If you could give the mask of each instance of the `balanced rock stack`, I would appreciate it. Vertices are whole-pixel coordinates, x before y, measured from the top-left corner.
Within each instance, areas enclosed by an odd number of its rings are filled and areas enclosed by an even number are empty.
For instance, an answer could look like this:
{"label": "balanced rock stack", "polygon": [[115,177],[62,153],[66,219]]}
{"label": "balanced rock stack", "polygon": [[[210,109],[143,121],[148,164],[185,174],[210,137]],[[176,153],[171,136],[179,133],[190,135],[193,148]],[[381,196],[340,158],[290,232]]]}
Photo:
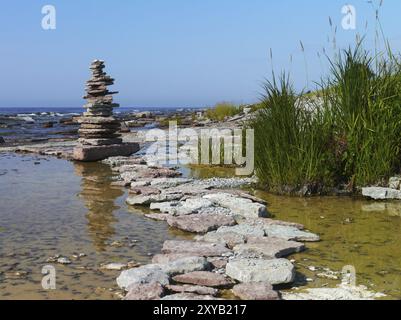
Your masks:
{"label": "balanced rock stack", "polygon": [[80,125],[79,134],[79,144],[74,150],[74,159],[80,161],[98,161],[113,156],[127,156],[138,151],[139,147],[136,143],[123,144],[120,133],[120,122],[113,117],[113,109],[120,106],[114,103],[112,95],[119,93],[110,91],[107,87],[114,84],[114,79],[107,75],[103,70],[105,67],[104,61],[96,60],[91,63],[92,78],[87,83],[86,89],[87,95],[83,98],[87,100],[87,104],[84,106],[87,110],[79,120]]}

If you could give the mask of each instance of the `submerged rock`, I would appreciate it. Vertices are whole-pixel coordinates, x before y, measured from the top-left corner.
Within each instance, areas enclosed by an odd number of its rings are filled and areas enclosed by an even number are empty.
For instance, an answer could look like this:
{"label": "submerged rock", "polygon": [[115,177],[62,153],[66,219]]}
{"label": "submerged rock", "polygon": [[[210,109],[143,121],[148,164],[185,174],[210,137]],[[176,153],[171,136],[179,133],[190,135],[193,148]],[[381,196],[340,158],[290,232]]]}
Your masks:
{"label": "submerged rock", "polygon": [[232,290],[235,296],[239,297],[242,300],[280,300],[279,292],[273,290],[273,288],[271,284],[267,282],[256,282],[254,283],[247,283],[235,285]]}
{"label": "submerged rock", "polygon": [[275,259],[271,260],[257,259],[237,259],[229,261],[226,267],[226,274],[230,277],[241,282],[247,283],[252,282],[268,282],[273,285],[289,283],[293,282],[295,275],[295,269],[291,262],[285,259]]}
{"label": "submerged rock", "polygon": [[155,282],[159,283],[164,286],[169,284],[169,277],[165,271],[159,265],[151,264],[141,267],[127,270],[122,272],[117,279],[117,283],[120,288],[126,289],[134,284],[149,284]]}
{"label": "submerged rock", "polygon": [[278,225],[269,225],[264,227],[264,230],[267,236],[270,237],[281,238],[287,240],[301,241],[312,242],[316,242],[320,241],[320,237],[318,235],[308,232],[300,230],[294,227]]}
{"label": "submerged rock", "polygon": [[282,294],[284,300],[373,300],[385,297],[385,295],[381,293],[377,293],[370,291],[364,286],[351,286],[342,284],[335,288],[313,288],[300,292],[288,292]]}
{"label": "submerged rock", "polygon": [[211,287],[226,287],[231,285],[235,282],[221,274],[211,272],[201,271],[196,271],[198,272],[193,272],[180,275],[173,277],[174,281],[181,283]]}

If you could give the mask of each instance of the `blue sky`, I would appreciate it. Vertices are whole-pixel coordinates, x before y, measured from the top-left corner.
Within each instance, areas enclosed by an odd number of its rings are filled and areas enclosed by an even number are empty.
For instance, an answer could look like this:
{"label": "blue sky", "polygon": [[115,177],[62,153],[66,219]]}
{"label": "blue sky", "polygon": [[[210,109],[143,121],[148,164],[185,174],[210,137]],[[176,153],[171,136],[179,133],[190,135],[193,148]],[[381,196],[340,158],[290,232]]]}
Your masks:
{"label": "blue sky", "polygon": [[[107,60],[107,72],[117,79],[114,88],[121,93],[115,97],[122,106],[163,107],[204,107],[220,101],[230,101],[238,103],[254,102],[260,97],[262,80],[271,74],[270,47],[273,51],[275,71],[285,70],[290,71],[297,89],[307,88],[307,79],[316,80],[325,72],[326,63],[318,58],[317,53],[324,47],[332,54],[332,46],[326,38],[332,34],[328,21],[329,15],[338,27],[337,39],[339,48],[353,43],[357,32],[367,34],[366,47],[373,47],[374,23],[374,10],[366,0],[354,0],[350,2],[357,9],[357,30],[346,31],[341,28],[342,15],[341,10],[346,1],[296,0],[123,0],[50,0],[44,1],[4,0],[0,12],[0,107],[78,107],[85,103],[82,99],[85,81],[89,78],[89,63],[96,58]],[[381,13],[381,18],[386,35],[396,51],[401,49],[401,28],[399,16],[401,12],[401,0],[385,0]],[[57,11],[57,29],[45,31],[41,27],[42,7],[47,4],[54,5]],[[305,44],[305,57],[301,50],[300,41]],[[367,33],[365,28],[365,21],[369,21]]]}

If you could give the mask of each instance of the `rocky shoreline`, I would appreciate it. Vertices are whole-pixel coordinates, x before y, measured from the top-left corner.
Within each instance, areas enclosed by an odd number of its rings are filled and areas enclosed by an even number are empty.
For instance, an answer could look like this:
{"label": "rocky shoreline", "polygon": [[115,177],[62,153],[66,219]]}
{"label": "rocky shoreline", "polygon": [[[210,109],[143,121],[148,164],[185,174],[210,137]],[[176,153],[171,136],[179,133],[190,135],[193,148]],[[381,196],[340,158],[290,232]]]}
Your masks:
{"label": "rocky shoreline", "polygon": [[170,240],[165,242],[160,254],[154,256],[150,264],[122,271],[117,280],[117,285],[126,292],[125,300],[193,300],[232,299],[254,300],[305,299],[375,299],[383,296],[367,290],[364,286],[357,287],[343,283],[335,288],[309,289],[303,292],[280,292],[277,288],[291,286],[296,277],[296,267],[293,260],[286,259],[292,254],[301,252],[306,249],[305,242],[316,242],[321,240],[319,236],[306,230],[302,225],[284,221],[275,220],[270,217],[266,202],[239,188],[254,183],[253,179],[220,179],[202,180],[182,178],[176,168],[159,167],[148,163],[142,156],[108,158],[104,162],[119,174],[119,179],[113,183],[129,188],[129,195],[126,201],[129,206],[149,207],[152,213],[144,214],[150,219],[166,222],[169,226],[193,234],[193,240],[178,241]]}
{"label": "rocky shoreline", "polygon": [[[215,178],[204,180],[183,178],[178,168],[160,167],[139,154],[129,157],[113,157],[102,161],[118,173],[119,179],[112,184],[129,188],[129,195],[125,202],[131,206],[148,208],[147,218],[167,223],[171,227],[184,231],[191,235],[192,240],[180,241],[171,240],[165,242],[160,254],[154,256],[150,265],[135,266],[121,272],[117,279],[118,286],[127,293],[123,299],[146,300],[152,299],[177,300],[241,299],[248,300],[270,300],[287,299],[291,300],[362,299],[376,299],[384,295],[368,291],[366,287],[341,284],[334,288],[314,288],[298,292],[294,284],[298,267],[293,260],[287,258],[292,254],[306,250],[305,243],[320,241],[319,236],[306,230],[303,225],[272,219],[269,214],[266,202],[241,189],[255,184],[254,178]],[[0,148],[4,152],[32,153],[71,160],[76,141],[61,141],[39,144]],[[132,142],[139,137],[126,133],[124,140]],[[116,265],[112,265],[113,270],[122,269]],[[284,286],[286,290],[279,290]]]}

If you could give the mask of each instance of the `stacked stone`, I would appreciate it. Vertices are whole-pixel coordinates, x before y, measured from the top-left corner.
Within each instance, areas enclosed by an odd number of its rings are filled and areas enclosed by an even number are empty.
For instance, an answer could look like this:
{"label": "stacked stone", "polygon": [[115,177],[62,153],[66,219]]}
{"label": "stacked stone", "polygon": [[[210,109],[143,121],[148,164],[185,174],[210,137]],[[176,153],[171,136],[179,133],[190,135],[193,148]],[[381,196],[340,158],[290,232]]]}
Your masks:
{"label": "stacked stone", "polygon": [[87,82],[86,89],[87,95],[83,98],[87,100],[87,104],[83,107],[87,109],[79,121],[81,125],[79,131],[79,143],[85,146],[101,146],[121,144],[122,142],[121,135],[119,134],[120,128],[120,122],[113,117],[113,108],[119,107],[119,105],[114,103],[112,95],[119,92],[115,92],[109,91],[107,87],[114,84],[114,79],[107,75],[103,70],[105,67],[104,61],[96,60],[91,63],[92,78]]}

